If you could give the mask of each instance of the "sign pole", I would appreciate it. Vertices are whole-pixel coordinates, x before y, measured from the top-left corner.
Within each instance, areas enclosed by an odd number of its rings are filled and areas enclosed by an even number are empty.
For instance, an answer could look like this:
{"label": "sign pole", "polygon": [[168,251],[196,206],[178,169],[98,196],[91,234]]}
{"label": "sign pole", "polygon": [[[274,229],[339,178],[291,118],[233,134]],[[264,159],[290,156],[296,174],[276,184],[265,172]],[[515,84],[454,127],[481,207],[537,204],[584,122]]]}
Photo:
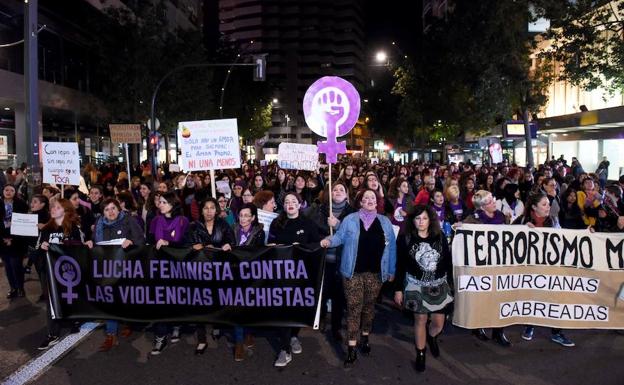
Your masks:
{"label": "sign pole", "polygon": [[[328,189],[329,197],[329,215],[331,216],[333,215],[333,211],[332,186],[332,163],[329,163],[329,191]],[[331,235],[333,235],[333,230],[332,226],[329,226],[330,234]]]}
{"label": "sign pole", "polygon": [[210,172],[211,181],[211,185],[212,197],[216,199],[216,187],[215,174],[214,169],[211,169]]}
{"label": "sign pole", "polygon": [[125,154],[127,166],[128,180],[128,187],[131,188],[130,182],[131,180],[131,172],[129,155],[128,150],[128,143],[125,143]]}

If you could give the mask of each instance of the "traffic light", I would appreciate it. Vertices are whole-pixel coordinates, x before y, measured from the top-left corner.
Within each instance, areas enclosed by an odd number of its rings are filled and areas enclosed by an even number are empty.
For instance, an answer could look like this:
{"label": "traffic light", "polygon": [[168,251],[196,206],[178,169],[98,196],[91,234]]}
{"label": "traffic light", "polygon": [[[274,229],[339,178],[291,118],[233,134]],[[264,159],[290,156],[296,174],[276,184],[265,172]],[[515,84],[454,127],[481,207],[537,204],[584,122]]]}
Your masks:
{"label": "traffic light", "polygon": [[254,70],[253,80],[256,81],[265,81],[266,79],[266,55],[268,54],[259,54],[257,55],[253,55],[253,60],[255,65]]}
{"label": "traffic light", "polygon": [[157,150],[159,149],[159,139],[158,135],[150,135],[150,140],[149,138],[150,145],[152,149]]}

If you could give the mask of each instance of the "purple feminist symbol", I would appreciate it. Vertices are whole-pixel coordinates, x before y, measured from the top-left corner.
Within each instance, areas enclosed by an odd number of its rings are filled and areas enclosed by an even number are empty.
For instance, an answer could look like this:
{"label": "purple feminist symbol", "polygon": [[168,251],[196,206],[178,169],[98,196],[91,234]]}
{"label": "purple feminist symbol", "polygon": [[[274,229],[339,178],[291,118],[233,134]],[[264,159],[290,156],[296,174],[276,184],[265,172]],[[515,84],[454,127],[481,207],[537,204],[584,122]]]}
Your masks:
{"label": "purple feminist symbol", "polygon": [[346,142],[338,142],[337,138],[346,134],[355,126],[360,112],[360,98],[358,93],[351,83],[339,77],[328,76],[319,79],[310,86],[305,95],[303,104],[305,120],[311,130],[320,136],[327,137],[326,141],[317,142],[319,153],[326,153],[327,163],[337,163],[337,154],[346,152]]}
{"label": "purple feminist symbol", "polygon": [[68,256],[61,256],[56,262],[54,268],[55,279],[62,285],[66,287],[67,291],[61,294],[61,297],[65,299],[68,304],[72,304],[73,300],[78,298],[78,294],[74,293],[72,289],[80,282],[81,276],[81,272],[80,267],[74,259]]}

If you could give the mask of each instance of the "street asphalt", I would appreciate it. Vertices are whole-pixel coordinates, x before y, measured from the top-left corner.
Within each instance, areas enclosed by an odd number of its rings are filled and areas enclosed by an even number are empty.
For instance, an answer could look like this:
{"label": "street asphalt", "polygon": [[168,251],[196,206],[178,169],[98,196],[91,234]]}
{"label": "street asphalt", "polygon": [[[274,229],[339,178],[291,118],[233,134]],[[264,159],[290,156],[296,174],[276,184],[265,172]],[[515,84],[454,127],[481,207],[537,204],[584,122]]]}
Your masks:
{"label": "street asphalt", "polygon": [[[106,353],[98,353],[98,347],[105,336],[101,327],[89,334],[50,365],[33,371],[29,383],[41,385],[46,384],[106,385],[127,384],[185,385],[190,384],[272,384],[304,385],[331,384],[425,384],[568,385],[579,384],[624,385],[624,335],[608,330],[572,330],[565,333],[578,344],[572,348],[561,347],[549,340],[550,329],[537,327],[533,342],[520,339],[521,326],[507,327],[507,334],[514,344],[511,348],[504,348],[491,341],[480,342],[467,331],[448,324],[440,340],[441,356],[437,359],[427,356],[427,372],[417,373],[413,367],[415,356],[411,320],[393,307],[388,297],[382,304],[377,305],[377,313],[371,338],[372,354],[367,357],[361,356],[352,368],[343,368],[344,347],[331,341],[327,333],[304,328],[300,334],[303,350],[287,367],[280,369],[273,367],[277,346],[277,334],[271,330],[256,330],[256,345],[243,362],[234,362],[228,330],[224,330],[225,336],[215,341],[209,338],[209,346],[204,355],[194,356],[195,336],[189,326],[178,344],[170,344],[160,356],[149,356],[152,334],[138,330],[128,338],[121,338],[119,346]],[[2,383],[18,384],[14,373],[43,354],[36,349],[45,335],[45,305],[37,300],[41,291],[34,271],[26,282],[27,297],[8,301],[3,296],[9,290],[3,273],[0,279],[0,376]]]}

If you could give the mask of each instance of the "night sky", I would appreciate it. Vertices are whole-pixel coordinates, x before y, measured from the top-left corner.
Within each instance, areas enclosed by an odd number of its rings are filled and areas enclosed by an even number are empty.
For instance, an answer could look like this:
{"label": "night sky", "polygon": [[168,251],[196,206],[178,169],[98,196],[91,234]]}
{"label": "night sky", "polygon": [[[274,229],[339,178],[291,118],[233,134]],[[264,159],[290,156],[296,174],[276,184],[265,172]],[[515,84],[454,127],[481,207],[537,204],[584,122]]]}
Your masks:
{"label": "night sky", "polygon": [[368,38],[368,49],[373,52],[386,46],[391,44],[395,40],[399,48],[407,54],[414,53],[422,32],[422,0],[365,0],[364,5],[366,34]]}

